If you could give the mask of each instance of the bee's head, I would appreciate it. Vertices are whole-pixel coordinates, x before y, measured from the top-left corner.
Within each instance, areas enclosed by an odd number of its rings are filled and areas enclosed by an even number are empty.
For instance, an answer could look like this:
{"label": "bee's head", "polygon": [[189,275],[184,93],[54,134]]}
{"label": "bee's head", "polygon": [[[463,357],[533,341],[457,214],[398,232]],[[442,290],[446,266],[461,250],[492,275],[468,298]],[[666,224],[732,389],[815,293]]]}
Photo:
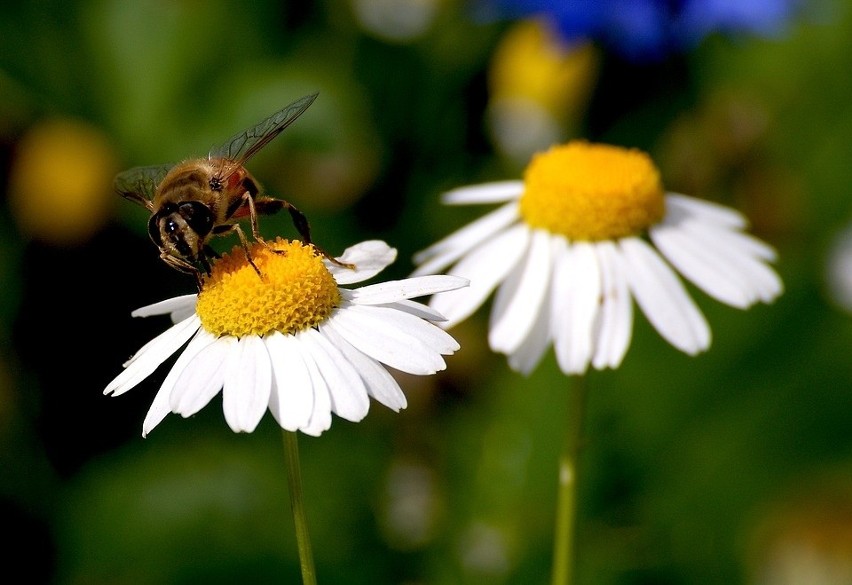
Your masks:
{"label": "bee's head", "polygon": [[198,201],[188,201],[180,203],[169,203],[164,205],[150,217],[148,228],[148,233],[152,240],[159,248],[163,249],[173,256],[195,263],[203,259],[203,249],[213,227],[214,217],[210,208]]}

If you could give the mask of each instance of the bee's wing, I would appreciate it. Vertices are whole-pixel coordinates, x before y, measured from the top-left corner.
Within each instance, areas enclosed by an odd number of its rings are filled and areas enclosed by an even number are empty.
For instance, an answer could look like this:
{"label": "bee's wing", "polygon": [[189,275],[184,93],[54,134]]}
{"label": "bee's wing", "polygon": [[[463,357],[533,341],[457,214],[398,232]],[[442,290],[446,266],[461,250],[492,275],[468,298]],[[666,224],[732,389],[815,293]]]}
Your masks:
{"label": "bee's wing", "polygon": [[135,167],[125,171],[116,176],[114,183],[116,191],[122,196],[143,206],[150,210],[152,209],[152,199],[157,187],[173,166],[169,164],[151,166]]}
{"label": "bee's wing", "polygon": [[254,127],[239,133],[232,137],[221,146],[212,150],[209,156],[211,158],[222,158],[232,162],[229,167],[236,168],[242,165],[292,123],[311,105],[318,95],[317,93],[300,98],[261,122]]}

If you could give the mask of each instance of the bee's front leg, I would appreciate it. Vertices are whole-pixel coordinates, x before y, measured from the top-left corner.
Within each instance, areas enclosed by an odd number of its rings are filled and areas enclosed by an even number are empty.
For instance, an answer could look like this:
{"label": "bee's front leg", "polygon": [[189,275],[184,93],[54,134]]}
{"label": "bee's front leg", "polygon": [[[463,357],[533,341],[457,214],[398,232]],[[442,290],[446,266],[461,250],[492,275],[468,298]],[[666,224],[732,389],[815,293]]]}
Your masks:
{"label": "bee's front leg", "polygon": [[171,267],[183,273],[192,274],[195,278],[199,291],[201,290],[203,282],[202,274],[197,267],[185,260],[174,256],[170,254],[165,250],[161,250],[160,254],[160,258]]}

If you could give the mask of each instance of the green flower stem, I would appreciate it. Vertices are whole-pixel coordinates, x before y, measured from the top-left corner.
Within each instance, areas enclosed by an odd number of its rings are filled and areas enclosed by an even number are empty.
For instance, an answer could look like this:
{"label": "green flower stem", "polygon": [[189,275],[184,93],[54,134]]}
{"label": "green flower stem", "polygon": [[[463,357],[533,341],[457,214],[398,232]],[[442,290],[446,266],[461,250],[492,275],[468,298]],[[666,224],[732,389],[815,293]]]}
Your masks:
{"label": "green flower stem", "polygon": [[296,432],[283,431],[286,456],[288,468],[288,482],[291,505],[294,521],[301,568],[303,585],[316,585],[316,575],[302,495],[302,489],[298,445]]}
{"label": "green flower stem", "polygon": [[557,505],[555,531],[552,585],[569,585],[573,582],[574,564],[574,540],[577,494],[578,462],[581,447],[582,427],[586,391],[585,378],[577,376],[573,378],[569,391],[568,414],[562,451],[559,461]]}

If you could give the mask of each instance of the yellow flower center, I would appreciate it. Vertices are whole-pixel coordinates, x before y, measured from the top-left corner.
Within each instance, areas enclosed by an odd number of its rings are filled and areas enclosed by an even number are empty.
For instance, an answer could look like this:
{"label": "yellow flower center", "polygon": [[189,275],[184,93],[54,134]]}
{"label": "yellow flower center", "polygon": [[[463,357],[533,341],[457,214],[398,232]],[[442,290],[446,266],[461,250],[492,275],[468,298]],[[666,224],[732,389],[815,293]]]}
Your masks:
{"label": "yellow flower center", "polygon": [[323,263],[321,255],[311,246],[278,238],[267,246],[256,242],[250,248],[250,254],[261,275],[250,265],[242,248],[237,247],[214,263],[211,274],[205,278],[202,289],[198,296],[196,310],[204,328],[212,334],[240,337],[251,335],[261,336],[275,331],[294,333],[321,323],[340,302],[340,294],[335,280]]}
{"label": "yellow flower center", "polygon": [[581,141],[572,141],[534,156],[525,172],[525,188],[519,203],[521,214],[528,225],[563,235],[573,240],[594,240],[614,239],[638,234],[662,219],[665,210],[663,189],[659,172],[649,156],[643,151]]}

